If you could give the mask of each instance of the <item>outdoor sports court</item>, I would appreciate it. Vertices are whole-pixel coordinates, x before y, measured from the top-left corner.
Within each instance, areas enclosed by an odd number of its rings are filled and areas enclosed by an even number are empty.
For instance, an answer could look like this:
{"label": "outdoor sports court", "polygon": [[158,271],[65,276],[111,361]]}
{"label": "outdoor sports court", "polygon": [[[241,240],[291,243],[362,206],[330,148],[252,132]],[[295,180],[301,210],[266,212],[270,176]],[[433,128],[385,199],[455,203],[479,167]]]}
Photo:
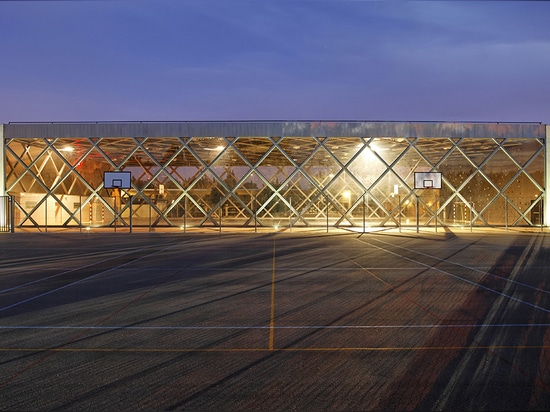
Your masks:
{"label": "outdoor sports court", "polygon": [[400,232],[394,230],[360,233],[334,229],[329,232],[301,230],[257,233],[212,232],[208,233],[20,233],[0,235],[0,410],[260,410],[264,411],[475,410],[548,410],[550,406],[550,322],[549,239],[545,231],[520,232],[499,230]]}

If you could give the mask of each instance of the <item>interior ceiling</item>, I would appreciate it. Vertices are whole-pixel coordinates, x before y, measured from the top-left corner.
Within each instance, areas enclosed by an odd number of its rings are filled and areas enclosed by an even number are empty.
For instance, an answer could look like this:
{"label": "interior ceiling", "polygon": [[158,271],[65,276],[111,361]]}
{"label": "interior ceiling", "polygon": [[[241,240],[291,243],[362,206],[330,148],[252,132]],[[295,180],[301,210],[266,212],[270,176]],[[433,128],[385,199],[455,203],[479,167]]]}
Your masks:
{"label": "interior ceiling", "polygon": [[[396,159],[415,139],[389,137],[365,138],[353,137],[321,138],[317,140],[307,137],[270,138],[262,137],[230,138],[209,137],[181,138],[165,137],[167,138],[137,138],[49,139],[58,151],[68,146],[73,147],[72,156],[79,158],[92,149],[85,158],[90,159],[103,159],[102,151],[116,163],[120,162],[131,153],[133,154],[124,162],[124,166],[135,166],[155,164],[151,156],[164,166],[171,158],[170,166],[200,166],[201,162],[194,157],[193,152],[208,165],[221,153],[220,164],[246,164],[237,151],[251,163],[255,164],[275,144],[291,158],[299,164],[317,148],[319,155],[308,161],[308,165],[324,165],[321,158],[329,156],[327,150],[337,159],[345,163],[366,144],[385,159]],[[415,141],[417,149],[428,159],[439,159],[458,142],[447,138],[421,138]],[[496,140],[489,138],[463,139],[458,146],[466,153],[487,158],[497,147]],[[34,157],[39,156],[46,145],[44,139],[26,139],[10,139],[31,149]],[[274,149],[262,165],[277,164],[289,162],[280,150]],[[507,149],[522,144],[518,139],[506,142]],[[532,144],[540,147],[542,143],[537,139],[532,139]],[[326,149],[318,148],[320,142]],[[182,143],[185,147],[181,151]]]}

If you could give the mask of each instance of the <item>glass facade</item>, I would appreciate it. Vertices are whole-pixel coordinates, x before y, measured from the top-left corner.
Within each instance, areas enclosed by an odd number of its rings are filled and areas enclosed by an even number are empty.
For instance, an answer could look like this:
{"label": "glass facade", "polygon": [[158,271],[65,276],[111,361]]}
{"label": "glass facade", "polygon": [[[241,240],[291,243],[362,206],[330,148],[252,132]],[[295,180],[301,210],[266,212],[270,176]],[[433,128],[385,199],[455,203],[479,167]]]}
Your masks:
{"label": "glass facade", "polygon": [[[544,224],[545,170],[545,126],[538,124],[517,125],[415,124],[371,123],[353,127],[346,123],[293,122],[288,134],[253,134],[258,130],[280,130],[278,122],[265,125],[247,122],[223,124],[213,122],[196,125],[197,135],[162,135],[177,126],[184,132],[189,125],[137,124],[109,124],[109,134],[101,135],[100,124],[48,124],[43,127],[31,124],[4,124],[4,156],[5,192],[14,199],[14,227],[165,227],[308,227],[505,226],[536,226]],[[131,189],[104,188],[104,171],[131,171]],[[437,172],[441,174],[441,188],[415,186],[415,173]],[[127,133],[131,129],[140,131],[140,137]]]}

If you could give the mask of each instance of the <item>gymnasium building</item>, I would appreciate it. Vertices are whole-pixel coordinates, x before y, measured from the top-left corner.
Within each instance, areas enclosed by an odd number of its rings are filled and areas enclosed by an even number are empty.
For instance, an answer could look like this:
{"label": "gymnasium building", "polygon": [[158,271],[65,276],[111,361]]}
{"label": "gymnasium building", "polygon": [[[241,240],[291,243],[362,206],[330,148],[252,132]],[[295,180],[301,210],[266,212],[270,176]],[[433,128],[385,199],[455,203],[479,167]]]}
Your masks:
{"label": "gymnasium building", "polygon": [[254,121],[188,122],[151,122],[9,123],[0,125],[0,230],[5,232],[32,229],[43,231],[53,228],[81,229],[108,228],[188,229],[195,228],[256,228],[331,227],[362,229],[376,227],[512,227],[544,227],[550,218],[547,197],[550,182],[548,150],[549,126],[539,123],[378,122],[374,121]]}

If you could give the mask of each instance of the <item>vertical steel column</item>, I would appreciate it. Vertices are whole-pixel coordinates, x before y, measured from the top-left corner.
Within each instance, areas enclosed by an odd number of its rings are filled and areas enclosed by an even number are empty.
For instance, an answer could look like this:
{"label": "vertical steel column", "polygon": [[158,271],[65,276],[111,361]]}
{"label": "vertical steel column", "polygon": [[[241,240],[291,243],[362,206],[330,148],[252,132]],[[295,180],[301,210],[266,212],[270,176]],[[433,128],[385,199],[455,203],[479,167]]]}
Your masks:
{"label": "vertical steel column", "polygon": [[6,178],[5,173],[5,166],[6,162],[5,153],[4,126],[3,124],[0,124],[0,137],[1,141],[0,148],[0,196],[6,196],[5,189],[5,182]]}
{"label": "vertical steel column", "polygon": [[7,195],[5,192],[5,163],[6,165],[5,152],[4,125],[0,124],[0,196],[0,227],[6,228],[10,225],[12,234],[14,230],[14,218],[13,220],[14,206],[13,208],[14,199],[10,197],[6,197]]}
{"label": "vertical steel column", "polygon": [[545,144],[545,166],[544,177],[545,175],[544,184],[543,212],[543,221],[541,226],[548,226],[550,222],[550,125],[546,125]]}

